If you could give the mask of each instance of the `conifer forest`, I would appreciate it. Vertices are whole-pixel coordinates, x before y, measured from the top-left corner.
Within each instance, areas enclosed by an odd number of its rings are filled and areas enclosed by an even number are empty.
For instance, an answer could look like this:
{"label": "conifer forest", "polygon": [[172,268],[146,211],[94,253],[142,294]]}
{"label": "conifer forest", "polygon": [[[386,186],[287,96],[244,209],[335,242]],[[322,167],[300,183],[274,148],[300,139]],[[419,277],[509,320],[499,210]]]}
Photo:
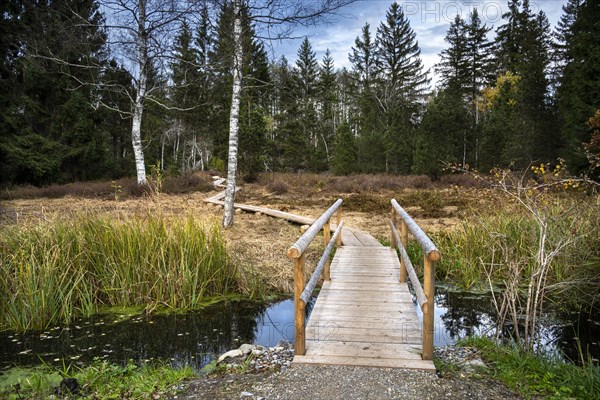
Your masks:
{"label": "conifer forest", "polygon": [[[143,183],[146,171],[155,168],[178,175],[198,170],[226,171],[228,164],[232,115],[232,90],[237,84],[237,173],[249,182],[261,171],[301,172],[425,174],[435,179],[444,173],[447,163],[489,172],[493,167],[522,169],[562,159],[573,175],[587,170],[597,161],[600,139],[594,117],[600,107],[600,0],[565,0],[561,17],[552,27],[543,11],[534,11],[528,0],[508,0],[503,17],[492,27],[474,8],[467,17],[457,15],[446,32],[445,45],[433,70],[425,70],[417,37],[400,3],[392,3],[378,26],[364,24],[348,53],[349,67],[338,67],[329,51],[319,60],[309,37],[303,39],[293,62],[271,51],[272,42],[288,35],[286,23],[302,25],[302,19],[285,18],[284,11],[301,12],[313,2],[232,0],[3,0],[0,4],[0,186],[28,184],[38,185],[135,176]],[[352,1],[319,0],[333,11]],[[440,78],[433,84],[433,73]]]}

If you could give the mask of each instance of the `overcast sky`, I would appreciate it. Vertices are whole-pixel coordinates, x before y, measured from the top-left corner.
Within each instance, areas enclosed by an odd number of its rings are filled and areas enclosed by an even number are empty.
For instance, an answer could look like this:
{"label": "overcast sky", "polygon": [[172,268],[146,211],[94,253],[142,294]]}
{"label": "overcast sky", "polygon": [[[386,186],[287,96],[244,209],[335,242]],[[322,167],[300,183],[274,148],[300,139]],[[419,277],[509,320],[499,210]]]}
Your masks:
{"label": "overcast sky", "polygon": [[[508,10],[507,1],[476,0],[432,1],[398,1],[410,21],[411,27],[416,33],[418,42],[422,52],[421,57],[426,69],[431,69],[432,85],[438,80],[433,74],[433,65],[439,61],[439,52],[446,47],[444,38],[451,22],[458,12],[467,20],[472,9],[477,8],[483,22],[494,29],[502,24],[501,15]],[[299,36],[307,35],[317,55],[320,62],[325,52],[329,48],[335,61],[336,68],[349,67],[348,57],[356,37],[360,35],[362,27],[369,22],[373,36],[394,0],[366,0],[357,2],[341,11],[342,16],[336,18],[334,23],[307,30],[298,30],[294,33]],[[534,11],[544,10],[553,28],[560,17],[566,0],[531,0],[531,6]],[[301,39],[272,44],[275,57],[285,56],[292,65],[295,61]]]}

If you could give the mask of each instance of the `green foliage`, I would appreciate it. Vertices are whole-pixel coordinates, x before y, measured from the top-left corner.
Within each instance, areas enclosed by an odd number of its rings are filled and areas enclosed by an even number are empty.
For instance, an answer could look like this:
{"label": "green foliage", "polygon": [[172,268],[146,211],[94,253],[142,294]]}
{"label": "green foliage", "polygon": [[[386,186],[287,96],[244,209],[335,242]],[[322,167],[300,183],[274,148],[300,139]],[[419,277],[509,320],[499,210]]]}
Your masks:
{"label": "green foliage", "polygon": [[468,112],[461,97],[457,97],[449,90],[438,93],[429,103],[419,128],[413,165],[413,172],[419,174],[427,174],[433,179],[437,179],[441,174],[445,163],[451,163],[456,164],[462,162],[466,155],[465,147],[470,141],[471,122],[468,116]]}
{"label": "green foliage", "polygon": [[569,166],[573,171],[580,172],[588,167],[588,163],[581,149],[582,143],[590,142],[590,132],[587,126],[587,122],[600,107],[600,3],[596,0],[582,1],[580,7],[573,7],[567,15],[563,32],[562,54],[564,54],[564,65],[561,72],[557,103],[560,114],[562,127],[562,140],[564,147],[562,155],[567,161]]}
{"label": "green foliage", "polygon": [[[189,367],[177,369],[166,365],[158,364],[146,365],[141,367],[130,362],[124,366],[120,366],[97,360],[90,365],[82,368],[77,367],[69,368],[66,376],[76,379],[84,396],[103,399],[140,399],[159,398],[176,394],[175,385],[195,375]],[[35,399],[50,398],[58,388],[65,371],[57,371],[45,366],[27,369],[14,368],[0,376],[0,397],[13,400],[24,398]],[[15,388],[15,384],[19,385],[18,393]]]}
{"label": "green foliage", "polygon": [[185,309],[197,307],[207,297],[220,295],[236,290],[237,270],[228,258],[223,237],[218,226],[204,226],[191,217],[180,220],[168,220],[163,217],[150,214],[125,221],[85,216],[66,222],[56,222],[51,225],[24,227],[7,226],[2,228],[0,246],[0,296],[4,299],[0,306],[0,327],[19,330],[39,329],[56,322],[68,322],[78,315],[90,316],[100,304],[125,306],[138,305],[152,307],[160,303],[174,308]]}
{"label": "green foliage", "polygon": [[265,134],[266,126],[265,119],[260,109],[246,111],[243,106],[240,118],[239,159],[239,171],[241,175],[246,182],[250,182],[256,179],[258,173],[264,170],[263,162],[264,158],[263,154],[266,146],[266,139]]}
{"label": "green foliage", "polygon": [[600,397],[600,368],[591,362],[586,362],[583,366],[579,366],[552,359],[523,352],[519,348],[509,345],[500,346],[486,338],[469,338],[459,344],[463,346],[475,347],[480,350],[489,368],[488,373],[492,376],[526,397],[541,396],[552,399],[596,399]]}
{"label": "green foliage", "polygon": [[502,124],[510,127],[504,138],[503,146],[494,150],[503,153],[500,163],[493,164],[488,160],[487,165],[506,167],[512,163],[518,168],[525,168],[533,161],[549,161],[555,158],[558,145],[558,133],[553,122],[554,117],[548,106],[549,100],[549,82],[547,76],[550,60],[550,29],[548,19],[542,11],[536,14],[530,9],[528,1],[523,2],[513,0],[509,1],[509,12],[502,16],[507,21],[497,29],[497,40],[498,44],[496,52],[497,68],[503,74],[512,73],[520,78],[516,84],[516,97],[510,113],[501,110],[491,118],[492,131],[484,131],[484,140],[491,141],[490,137],[500,135],[499,128]]}
{"label": "green foliage", "polygon": [[[89,104],[93,94],[91,88],[80,83],[99,73],[99,66],[103,61],[102,51],[106,37],[100,26],[104,21],[94,0],[86,0],[71,4],[60,2],[35,3],[29,2],[9,2],[3,13],[1,24],[3,28],[11,27],[2,46],[2,105],[0,113],[0,167],[3,171],[0,183],[26,183],[43,184],[80,179],[93,179],[103,176],[107,170],[105,158],[109,147],[99,127],[100,121]],[[71,66],[82,62],[91,64],[86,71]],[[53,62],[49,58],[57,58],[64,61],[64,65]]]}
{"label": "green foliage", "polygon": [[343,123],[338,129],[336,140],[336,145],[334,150],[333,163],[333,170],[336,175],[348,175],[357,172],[357,159],[356,148],[350,127],[347,123]]}

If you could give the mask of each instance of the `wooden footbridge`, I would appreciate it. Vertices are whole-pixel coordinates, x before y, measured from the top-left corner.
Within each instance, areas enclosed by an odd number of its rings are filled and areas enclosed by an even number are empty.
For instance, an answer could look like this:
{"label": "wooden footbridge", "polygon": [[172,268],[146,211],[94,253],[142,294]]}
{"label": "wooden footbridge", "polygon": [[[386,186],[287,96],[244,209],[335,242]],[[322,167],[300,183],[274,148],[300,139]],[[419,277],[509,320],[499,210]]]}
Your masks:
{"label": "wooden footbridge", "polygon": [[[434,264],[440,257],[440,253],[432,242],[395,200],[391,200],[392,216],[390,220],[391,248],[386,248],[366,232],[344,228],[344,222],[341,217],[341,198],[319,218],[311,226],[288,251],[288,256],[294,260],[295,270],[295,351],[294,364],[324,364],[414,369],[436,371],[433,362]],[[305,254],[309,245],[322,229],[327,247],[308,283],[305,278]],[[409,231],[423,248],[424,258],[424,290],[419,281],[406,251]],[[306,325],[306,306],[322,274],[323,284]],[[423,324],[419,321],[407,283],[407,276],[411,281],[419,305],[423,311]],[[331,236],[332,225],[331,220],[335,213],[336,220],[335,233]],[[398,218],[401,225],[401,235],[397,233],[396,222]],[[330,252],[337,245],[334,259],[330,261]]]}
{"label": "wooden footbridge", "polygon": [[[235,204],[236,208],[250,212],[258,212],[297,223],[311,225],[288,251],[288,256],[294,260],[295,294],[295,351],[294,364],[324,364],[413,369],[436,371],[433,363],[434,307],[434,262],[440,259],[440,253],[424,232],[395,200],[391,200],[390,237],[391,246],[387,249],[368,233],[344,227],[341,210],[342,202],[340,198],[316,220],[284,212],[251,205]],[[305,258],[308,247],[322,229],[326,248],[308,283],[305,276]],[[406,251],[409,232],[423,249],[423,287],[419,280]],[[307,324],[306,319],[306,307],[322,275],[323,283]],[[406,278],[410,280],[419,306],[423,314],[423,321],[419,321]],[[204,201],[223,207],[224,191]],[[223,179],[215,181],[215,186],[222,187]],[[329,259],[335,246],[335,257]],[[400,235],[396,229],[400,224]]]}

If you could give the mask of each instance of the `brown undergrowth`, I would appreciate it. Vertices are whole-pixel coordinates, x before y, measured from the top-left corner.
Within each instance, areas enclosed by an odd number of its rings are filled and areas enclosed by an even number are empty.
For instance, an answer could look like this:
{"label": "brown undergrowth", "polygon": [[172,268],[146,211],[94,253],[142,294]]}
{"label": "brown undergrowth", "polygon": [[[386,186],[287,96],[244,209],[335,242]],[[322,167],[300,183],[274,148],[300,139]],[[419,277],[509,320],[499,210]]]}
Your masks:
{"label": "brown undergrowth", "polygon": [[[344,199],[343,212],[347,226],[369,232],[382,242],[389,237],[388,221],[391,198],[396,198],[428,233],[446,230],[455,226],[468,214],[471,207],[491,206],[498,201],[492,194],[467,178],[458,175],[446,177],[444,181],[434,182],[423,176],[409,177],[378,175],[360,175],[345,177],[311,174],[262,174],[254,184],[243,184],[235,202],[257,205],[309,217],[316,218],[339,197]],[[28,188],[24,191],[12,190],[10,200],[2,200],[0,222],[4,224],[49,224],[58,219],[71,218],[80,214],[127,217],[135,214],[158,213],[172,219],[192,214],[204,221],[220,221],[223,209],[206,203],[202,200],[218,192],[214,189],[205,193],[205,185],[193,193],[114,197],[88,194],[106,186],[94,181],[86,188],[83,183],[76,185],[77,191],[70,191],[71,186],[53,189],[51,197],[45,190]],[[266,216],[249,213],[237,213],[233,227],[224,232],[230,254],[240,271],[243,291],[247,293],[266,292],[292,293],[293,288],[293,262],[286,257],[286,251],[300,235],[299,226]],[[311,272],[324,248],[321,237],[314,242],[307,259],[307,274]],[[169,188],[171,192],[185,191],[189,184],[186,180],[181,189]],[[203,183],[209,174],[204,174],[202,179]],[[24,194],[22,198],[15,198],[19,193]],[[63,197],[55,196],[63,192]]]}

